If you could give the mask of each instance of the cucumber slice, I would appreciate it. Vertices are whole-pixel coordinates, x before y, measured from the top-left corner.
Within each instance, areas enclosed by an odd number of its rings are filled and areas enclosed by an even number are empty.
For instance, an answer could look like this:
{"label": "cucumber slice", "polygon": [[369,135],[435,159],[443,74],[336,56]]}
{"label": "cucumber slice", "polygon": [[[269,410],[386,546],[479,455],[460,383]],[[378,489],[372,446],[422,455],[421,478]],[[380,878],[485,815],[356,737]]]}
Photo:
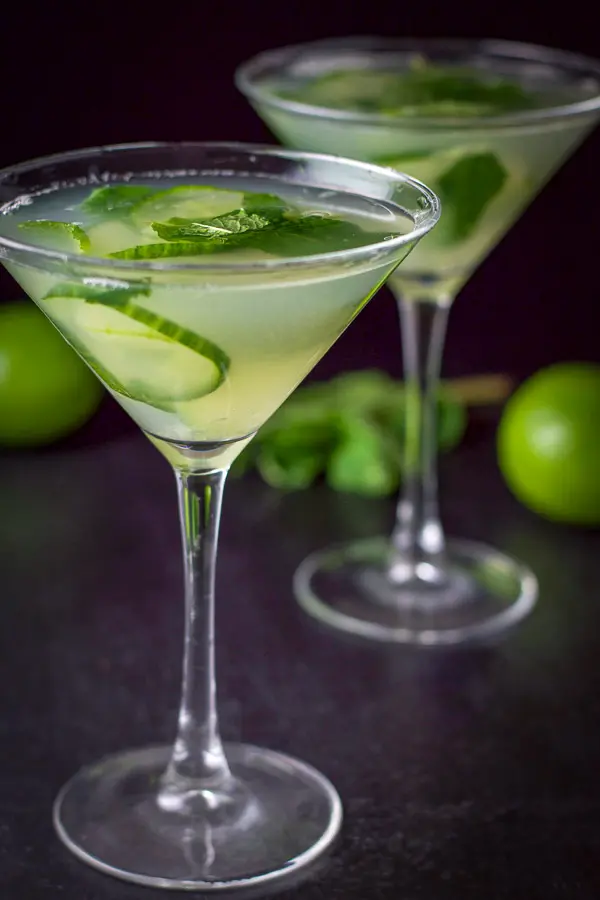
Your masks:
{"label": "cucumber slice", "polygon": [[243,206],[244,194],[240,192],[221,189],[210,186],[188,185],[175,187],[158,192],[135,206],[132,212],[132,220],[141,229],[148,228],[153,221],[163,221],[173,217],[206,219],[221,215]]}
{"label": "cucumber slice", "polygon": [[118,310],[96,304],[83,303],[77,313],[74,322],[78,337],[91,360],[96,360],[131,397],[164,408],[165,404],[198,398],[213,392],[222,381],[222,373],[213,360],[168,337],[153,329],[131,319]]}
{"label": "cucumber slice", "polygon": [[[211,341],[133,302],[132,297],[150,293],[148,285],[107,288],[75,283],[56,285],[43,300],[50,316],[55,306],[57,320],[69,321],[69,330],[79,351],[112,390],[162,409],[170,409],[174,403],[200,398],[215,391],[226,377],[230,362],[226,353]],[[69,301],[78,304],[68,315],[64,305]]]}
{"label": "cucumber slice", "polygon": [[99,256],[108,256],[115,252],[125,249],[134,245],[142,245],[156,241],[156,235],[150,236],[141,235],[132,225],[120,219],[116,219],[102,222],[89,228],[88,233],[92,255]]}
{"label": "cucumber slice", "polygon": [[110,258],[128,260],[136,260],[170,258],[187,257],[197,257],[220,250],[222,246],[215,242],[214,244],[188,241],[166,242],[155,242],[149,241],[142,243],[138,241],[135,245],[109,254]]}

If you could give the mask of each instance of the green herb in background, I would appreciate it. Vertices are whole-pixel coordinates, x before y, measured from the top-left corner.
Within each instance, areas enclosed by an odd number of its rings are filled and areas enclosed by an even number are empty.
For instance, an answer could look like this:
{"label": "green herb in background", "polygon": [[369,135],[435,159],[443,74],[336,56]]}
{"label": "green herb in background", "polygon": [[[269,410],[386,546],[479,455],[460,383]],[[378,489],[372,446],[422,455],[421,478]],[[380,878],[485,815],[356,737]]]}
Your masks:
{"label": "green herb in background", "polygon": [[[254,467],[269,486],[286,490],[296,490],[308,487],[322,475],[332,489],[375,497],[396,493],[401,481],[404,446],[406,393],[404,385],[379,369],[345,373],[329,381],[308,385],[297,390],[267,422],[233,465],[231,473],[240,474]],[[440,451],[447,451],[461,443],[467,424],[467,405],[500,400],[508,393],[509,385],[504,376],[481,376],[443,384],[438,400],[438,446]]]}

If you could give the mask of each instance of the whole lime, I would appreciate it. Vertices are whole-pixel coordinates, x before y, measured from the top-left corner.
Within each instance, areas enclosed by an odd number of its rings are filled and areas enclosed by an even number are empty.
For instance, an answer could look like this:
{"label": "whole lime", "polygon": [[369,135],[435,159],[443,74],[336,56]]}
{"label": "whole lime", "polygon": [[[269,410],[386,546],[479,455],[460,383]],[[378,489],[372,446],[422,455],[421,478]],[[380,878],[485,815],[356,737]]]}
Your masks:
{"label": "whole lime", "polygon": [[600,366],[587,363],[562,363],[539,371],[520,386],[506,404],[497,433],[497,451],[500,468],[510,489],[521,502],[544,517],[561,522],[586,525],[600,524]]}
{"label": "whole lime", "polygon": [[103,388],[97,379],[69,346],[54,327],[31,301],[23,301],[0,304],[0,444],[15,447],[28,447],[48,444],[73,432],[86,422],[97,408],[103,395]]}

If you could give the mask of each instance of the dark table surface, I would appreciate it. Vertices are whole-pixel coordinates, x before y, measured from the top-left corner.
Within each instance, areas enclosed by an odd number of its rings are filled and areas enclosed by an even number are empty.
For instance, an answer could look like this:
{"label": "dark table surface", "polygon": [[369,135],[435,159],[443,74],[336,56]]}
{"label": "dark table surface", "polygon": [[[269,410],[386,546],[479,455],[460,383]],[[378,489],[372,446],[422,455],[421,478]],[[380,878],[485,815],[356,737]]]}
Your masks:
{"label": "dark table surface", "polygon": [[[289,589],[294,568],[308,551],[332,540],[369,535],[390,527],[394,504],[335,494],[322,487],[292,495],[277,494],[253,479],[231,482],[226,496],[218,581],[218,657],[222,735],[292,752],[329,774],[343,797],[346,818],[341,843],[317,878],[280,894],[290,900],[374,898],[510,898],[514,900],[597,898],[600,884],[600,534],[553,526],[522,510],[505,490],[494,464],[491,426],[475,432],[442,466],[444,512],[449,531],[488,540],[528,561],[539,575],[542,596],[534,614],[497,647],[464,651],[421,651],[357,644],[318,629],[296,607]],[[144,900],[154,893],[98,874],[73,859],[54,836],[49,813],[56,791],[79,766],[112,751],[172,738],[179,687],[182,619],[180,554],[173,479],[166,464],[140,434],[118,429],[109,440],[68,444],[49,453],[0,457],[0,883],[2,900],[62,898],[69,900]]]}

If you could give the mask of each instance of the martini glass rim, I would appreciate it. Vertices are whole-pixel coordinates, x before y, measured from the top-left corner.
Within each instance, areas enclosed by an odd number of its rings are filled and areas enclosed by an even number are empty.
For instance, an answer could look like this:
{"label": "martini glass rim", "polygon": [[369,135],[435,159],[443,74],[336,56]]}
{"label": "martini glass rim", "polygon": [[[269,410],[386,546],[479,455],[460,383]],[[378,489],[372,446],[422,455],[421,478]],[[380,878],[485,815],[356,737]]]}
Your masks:
{"label": "martini glass rim", "polygon": [[[273,145],[223,141],[206,141],[160,142],[151,141],[103,145],[44,156],[0,169],[0,186],[14,184],[20,175],[69,162],[90,161],[99,156],[107,157],[108,169],[110,155],[139,151],[189,150],[229,152],[246,156],[249,162],[257,156],[278,158],[292,162],[325,163],[337,168],[357,172],[389,186],[391,191],[407,185],[419,193],[423,206],[415,215],[403,209],[400,202],[387,198],[414,221],[409,231],[359,247],[297,257],[293,256],[246,261],[186,263],[151,260],[126,260],[93,256],[78,252],[67,252],[46,248],[28,241],[14,239],[2,233],[3,210],[13,205],[19,196],[0,206],[0,257],[8,251],[24,253],[45,260],[90,267],[112,273],[177,272],[205,274],[260,274],[292,269],[304,270],[331,264],[380,262],[393,256],[398,249],[419,239],[433,227],[440,217],[441,205],[438,196],[419,180],[391,168],[328,154],[291,150]],[[106,176],[86,182],[93,188],[128,183],[123,176],[112,180]],[[193,178],[226,173],[217,167],[193,170]],[[44,184],[45,189],[78,186],[78,181],[50,181]],[[269,177],[264,181],[297,184],[283,174]],[[366,197],[367,193],[337,186],[340,193]],[[164,177],[167,170],[160,173],[132,172],[129,180],[158,174]],[[315,175],[313,187],[326,188]],[[232,174],[252,176],[258,173],[237,171]],[[178,178],[186,177],[186,172],[176,172]]]}
{"label": "martini glass rim", "polygon": [[[530,43],[497,39],[451,38],[387,38],[376,36],[358,35],[338,38],[328,38],[288,45],[261,52],[240,65],[235,72],[235,83],[239,90],[251,100],[295,115],[371,126],[384,125],[388,128],[406,132],[424,128],[439,130],[450,128],[466,132],[485,128],[494,129],[525,128],[569,117],[600,112],[600,61],[580,53],[552,48]],[[570,103],[490,116],[474,116],[470,117],[413,115],[408,118],[375,112],[367,113],[316,105],[280,97],[260,83],[266,69],[271,68],[285,71],[292,62],[312,54],[346,54],[353,50],[367,57],[381,52],[392,54],[447,52],[462,55],[477,53],[481,57],[506,61],[537,63],[559,70],[578,71],[597,80],[597,91],[592,97]]]}

